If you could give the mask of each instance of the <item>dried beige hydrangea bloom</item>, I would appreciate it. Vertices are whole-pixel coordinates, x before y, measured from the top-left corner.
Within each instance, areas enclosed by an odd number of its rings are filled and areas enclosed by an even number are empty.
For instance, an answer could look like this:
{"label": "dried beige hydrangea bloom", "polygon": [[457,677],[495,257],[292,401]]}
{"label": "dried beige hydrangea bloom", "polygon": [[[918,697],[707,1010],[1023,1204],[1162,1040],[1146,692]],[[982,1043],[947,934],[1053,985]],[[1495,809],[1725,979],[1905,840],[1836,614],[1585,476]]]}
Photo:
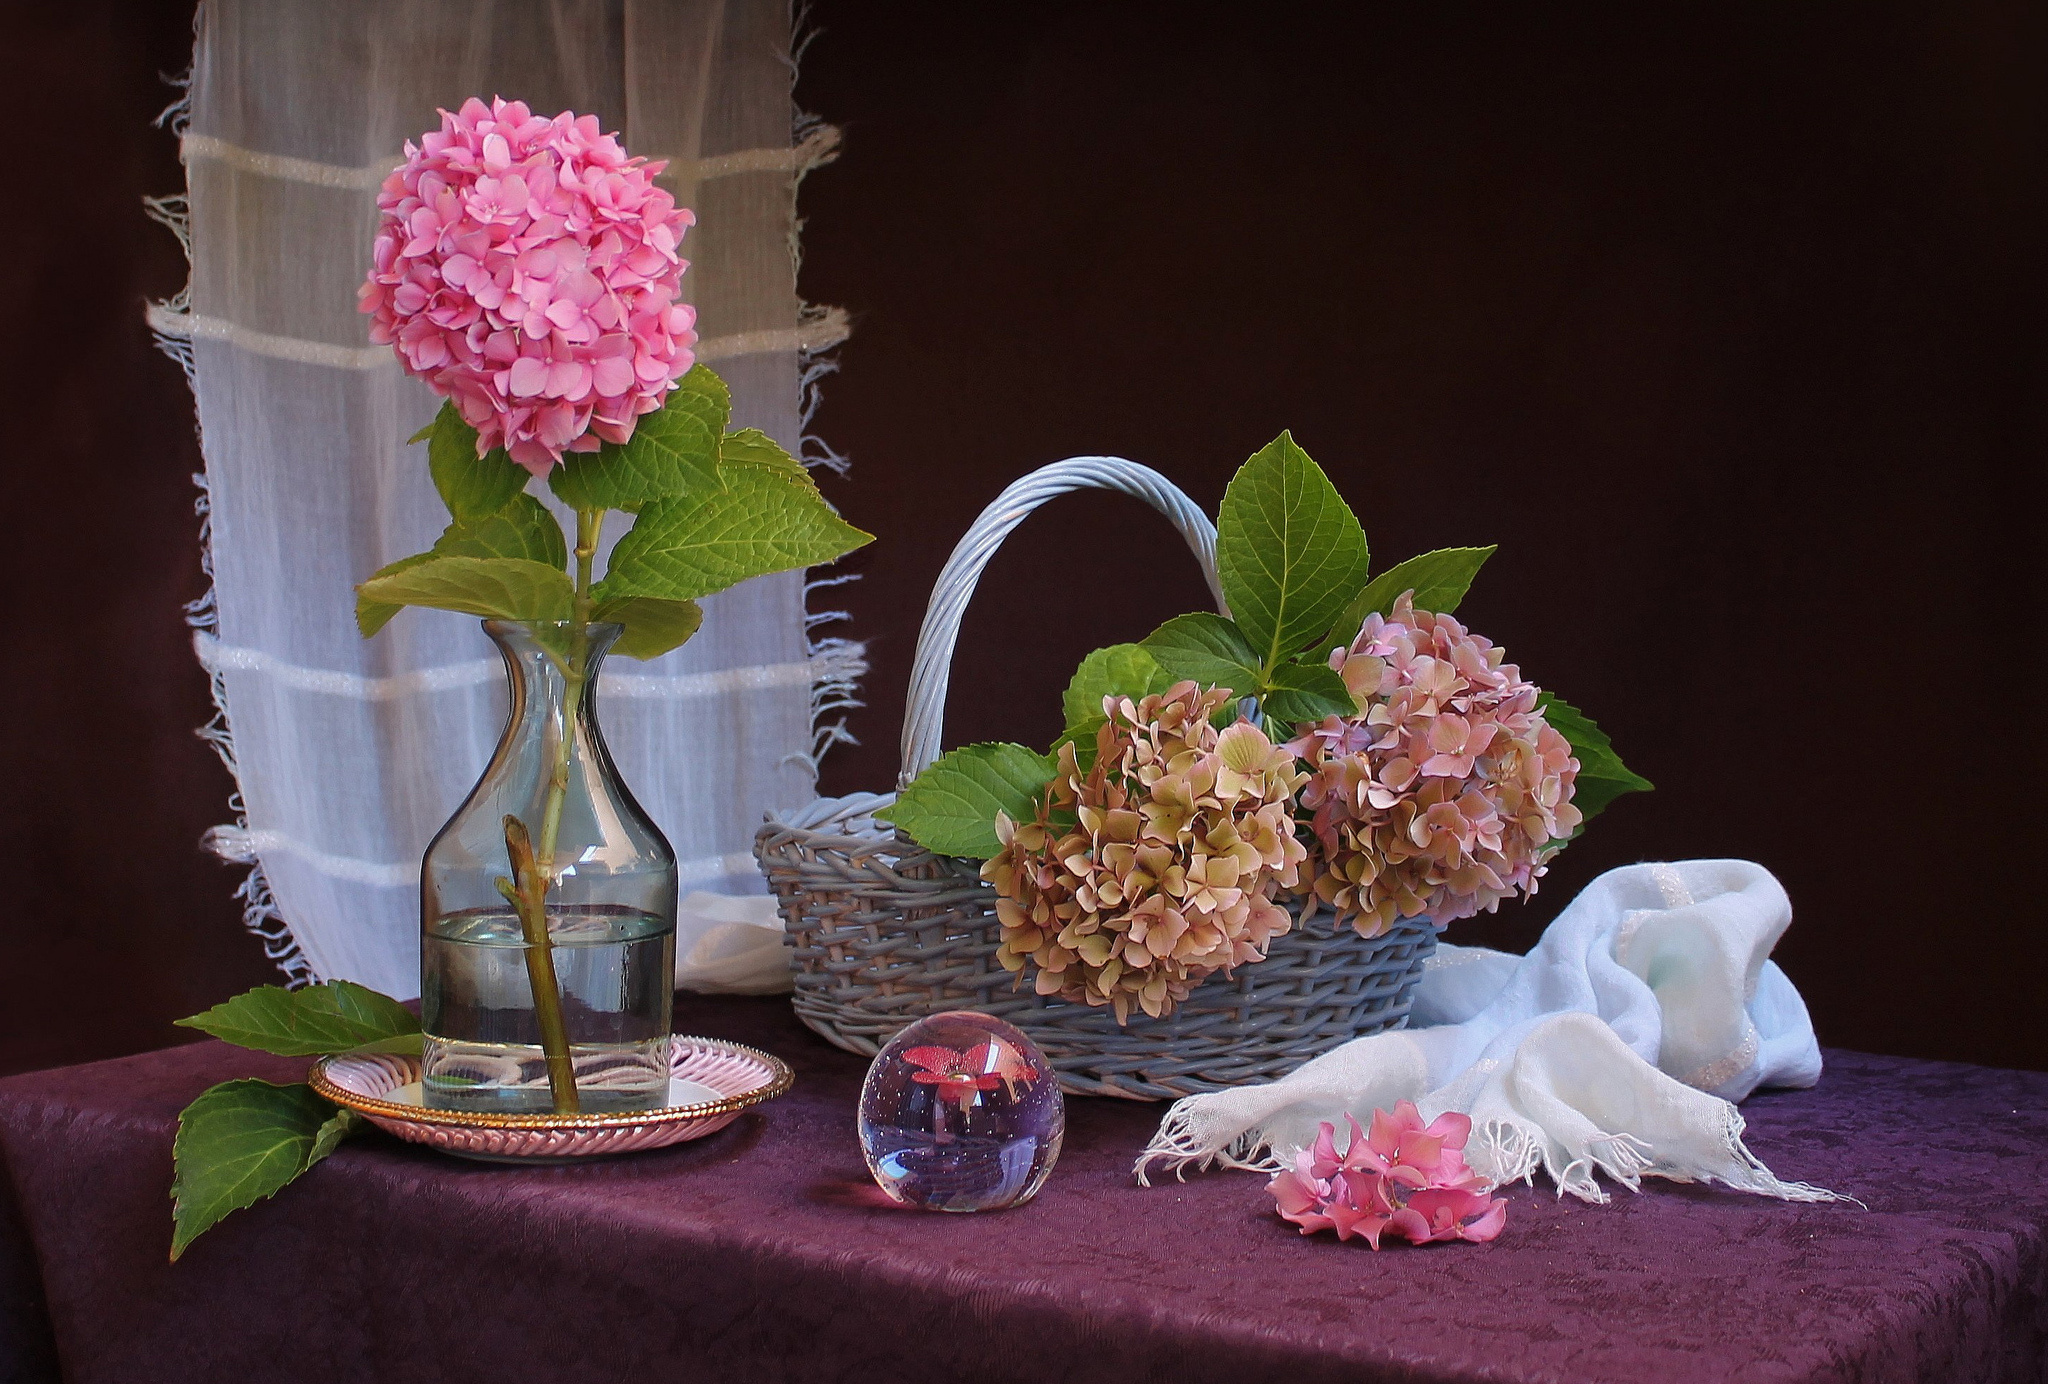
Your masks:
{"label": "dried beige hydrangea bloom", "polygon": [[1002,934],[998,958],[1012,972],[1034,964],[1038,993],[1114,1008],[1121,1023],[1135,1007],[1156,1018],[1166,1015],[1206,976],[1264,958],[1269,941],[1292,925],[1276,894],[1297,889],[1307,849],[1295,838],[1293,797],[1305,778],[1292,752],[1243,719],[1219,732],[1210,718],[1233,698],[1229,689],[1202,689],[1190,681],[1139,701],[1107,697],[1093,763],[1084,771],[1072,743],[1061,747],[1058,772],[1031,822],[998,821],[1003,850],[981,870],[996,890]]}

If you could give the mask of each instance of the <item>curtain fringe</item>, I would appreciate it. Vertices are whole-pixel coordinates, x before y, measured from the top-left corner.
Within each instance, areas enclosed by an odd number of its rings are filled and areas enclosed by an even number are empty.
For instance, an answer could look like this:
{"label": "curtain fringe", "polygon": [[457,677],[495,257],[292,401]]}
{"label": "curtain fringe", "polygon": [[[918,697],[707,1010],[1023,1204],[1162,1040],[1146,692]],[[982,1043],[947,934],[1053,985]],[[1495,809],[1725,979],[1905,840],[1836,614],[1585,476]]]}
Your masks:
{"label": "curtain fringe", "polygon": [[[260,861],[254,861],[233,894],[243,905],[243,926],[262,942],[266,956],[284,973],[288,988],[298,988],[320,979],[277,905]],[[190,312],[192,252],[188,174],[187,189],[167,196],[142,198],[145,213],[176,236],[186,261],[187,275],[184,285],[170,298],[145,305],[146,317]],[[183,607],[189,627],[218,636],[218,622],[213,555],[210,488],[205,473],[194,474],[201,571],[207,580],[204,593]],[[214,715],[194,733],[217,753],[234,783],[229,800],[235,828],[246,832],[248,825],[222,673],[208,673]],[[181,93],[153,122],[181,139],[190,127],[193,66],[181,74],[166,74],[164,80]],[[151,327],[155,345],[180,365],[189,386],[196,386],[196,359],[191,339]],[[219,846],[226,827],[214,827],[203,835],[201,845],[226,860],[235,860]],[[206,4],[201,0],[194,14],[194,64]],[[195,429],[205,456],[204,430],[197,417],[197,393],[194,387]]]}
{"label": "curtain fringe", "polygon": [[[843,572],[825,576],[812,569],[803,586],[804,623],[814,675],[810,695],[811,745],[808,753],[794,756],[816,784],[824,755],[835,745],[859,743],[847,727],[845,712],[861,707],[859,679],[868,671],[864,642],[811,633],[820,626],[851,619],[846,610],[812,610],[812,592],[858,580],[860,574]],[[823,380],[838,370],[837,350],[851,330],[844,310],[800,301],[799,324],[831,327],[820,334],[821,345],[799,351],[799,433],[797,455],[804,465],[846,475],[851,461],[814,432],[814,420],[821,401]],[[809,172],[838,158],[840,131],[794,103],[803,53],[820,33],[804,0],[793,0],[790,13],[791,44],[784,60],[789,70],[793,111],[792,144],[804,152],[790,181],[790,227],[788,243],[793,275],[801,271],[803,219],[797,205],[802,181]]]}

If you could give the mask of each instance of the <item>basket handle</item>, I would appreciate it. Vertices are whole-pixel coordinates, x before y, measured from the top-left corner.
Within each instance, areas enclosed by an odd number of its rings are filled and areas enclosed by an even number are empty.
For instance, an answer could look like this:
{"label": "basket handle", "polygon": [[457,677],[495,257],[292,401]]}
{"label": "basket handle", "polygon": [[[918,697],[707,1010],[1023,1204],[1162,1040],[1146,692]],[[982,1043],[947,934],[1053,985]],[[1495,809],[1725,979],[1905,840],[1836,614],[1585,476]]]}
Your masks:
{"label": "basket handle", "polygon": [[1010,485],[986,508],[956,546],[938,577],[920,632],[908,693],[901,743],[902,767],[897,787],[903,788],[939,756],[951,663],[961,620],[979,577],[1002,540],[1040,505],[1057,495],[1088,488],[1118,491],[1146,501],[1172,521],[1195,555],[1219,610],[1225,610],[1215,564],[1216,527],[1197,505],[1167,478],[1150,468],[1115,456],[1072,457],[1037,469]]}

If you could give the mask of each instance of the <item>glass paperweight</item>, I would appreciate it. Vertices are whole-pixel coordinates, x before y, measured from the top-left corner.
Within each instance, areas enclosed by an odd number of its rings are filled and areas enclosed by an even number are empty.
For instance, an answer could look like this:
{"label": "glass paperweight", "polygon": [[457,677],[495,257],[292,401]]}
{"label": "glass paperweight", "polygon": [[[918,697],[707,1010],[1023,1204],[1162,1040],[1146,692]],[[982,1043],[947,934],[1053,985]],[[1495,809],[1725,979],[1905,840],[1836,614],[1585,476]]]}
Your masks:
{"label": "glass paperweight", "polygon": [[1038,1048],[1017,1028],[999,1019],[967,1010],[932,1015],[903,1030],[877,1055],[863,1083],[858,1118],[859,1136],[871,1173],[884,1192],[898,1202],[928,1210],[960,1212],[999,1210],[1025,1203],[1038,1191],[1057,1159],[1064,1131],[1063,1099],[1053,1071]]}

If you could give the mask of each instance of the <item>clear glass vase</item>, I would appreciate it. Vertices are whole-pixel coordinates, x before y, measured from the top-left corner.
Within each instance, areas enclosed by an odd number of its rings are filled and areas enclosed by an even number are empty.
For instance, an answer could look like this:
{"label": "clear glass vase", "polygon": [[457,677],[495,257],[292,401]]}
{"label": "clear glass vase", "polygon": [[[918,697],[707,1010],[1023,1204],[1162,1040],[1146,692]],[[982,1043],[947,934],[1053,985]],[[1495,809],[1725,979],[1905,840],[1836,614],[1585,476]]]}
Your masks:
{"label": "clear glass vase", "polygon": [[604,653],[620,633],[619,625],[483,622],[504,656],[510,684],[510,716],[502,739],[479,782],[425,853],[422,890],[423,1097],[432,1108],[514,1114],[619,1112],[657,1108],[666,1103],[678,876],[672,849],[619,778],[602,736],[592,695]]}

